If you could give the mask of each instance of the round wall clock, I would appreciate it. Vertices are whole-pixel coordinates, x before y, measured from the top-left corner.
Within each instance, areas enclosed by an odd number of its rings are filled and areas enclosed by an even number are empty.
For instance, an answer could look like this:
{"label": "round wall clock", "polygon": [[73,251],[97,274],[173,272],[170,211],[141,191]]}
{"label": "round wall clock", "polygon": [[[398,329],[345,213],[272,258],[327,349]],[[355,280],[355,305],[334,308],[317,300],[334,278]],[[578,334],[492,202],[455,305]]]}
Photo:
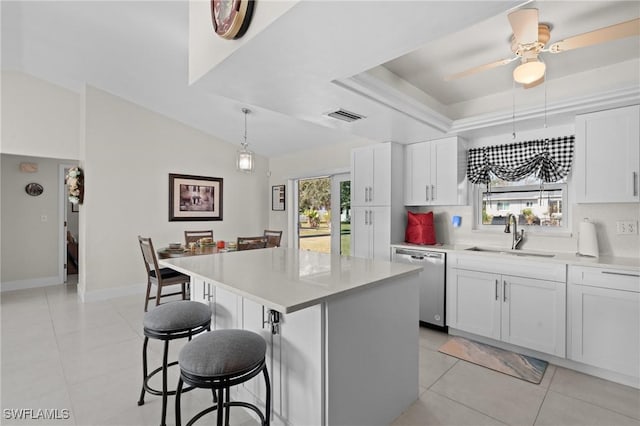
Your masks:
{"label": "round wall clock", "polygon": [[213,27],[216,34],[225,39],[237,39],[243,36],[250,24],[254,7],[254,0],[211,0],[212,17]]}
{"label": "round wall clock", "polygon": [[43,192],[43,186],[37,183],[30,183],[26,185],[25,189],[26,193],[32,196],[38,196],[42,194]]}

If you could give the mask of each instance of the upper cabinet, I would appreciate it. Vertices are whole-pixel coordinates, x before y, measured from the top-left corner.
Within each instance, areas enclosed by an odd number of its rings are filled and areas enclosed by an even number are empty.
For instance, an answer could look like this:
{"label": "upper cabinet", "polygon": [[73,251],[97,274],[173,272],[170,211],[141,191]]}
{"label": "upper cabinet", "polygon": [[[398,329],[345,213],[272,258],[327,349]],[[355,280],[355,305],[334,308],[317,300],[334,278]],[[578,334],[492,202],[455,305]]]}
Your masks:
{"label": "upper cabinet", "polygon": [[402,168],[402,146],[392,143],[382,143],[352,150],[351,169],[353,185],[351,189],[352,199],[351,206],[388,206],[392,204],[392,188],[396,189],[396,185],[401,185],[401,180],[396,177]]}
{"label": "upper cabinet", "polygon": [[405,205],[414,206],[437,205],[455,205],[466,204],[465,166],[466,160],[463,142],[456,137],[447,138],[407,145],[405,151]]}
{"label": "upper cabinet", "polygon": [[575,161],[572,177],[576,191],[576,203],[583,203],[640,202],[639,174],[640,170],[640,105],[627,107],[576,116],[576,142]]}

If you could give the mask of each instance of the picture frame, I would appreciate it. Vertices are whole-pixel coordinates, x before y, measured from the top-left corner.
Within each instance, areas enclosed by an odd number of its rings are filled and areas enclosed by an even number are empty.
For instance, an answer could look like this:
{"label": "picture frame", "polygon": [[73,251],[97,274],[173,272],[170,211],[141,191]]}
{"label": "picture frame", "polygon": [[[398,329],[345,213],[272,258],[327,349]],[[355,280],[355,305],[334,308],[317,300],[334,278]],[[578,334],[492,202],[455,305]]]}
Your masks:
{"label": "picture frame", "polygon": [[285,211],[285,196],[286,194],[285,185],[276,185],[272,187],[272,211]]}
{"label": "picture frame", "polygon": [[223,178],[177,174],[169,173],[169,221],[223,221]]}
{"label": "picture frame", "polygon": [[68,203],[71,204],[71,212],[75,213],[79,212],[79,205],[76,203]]}

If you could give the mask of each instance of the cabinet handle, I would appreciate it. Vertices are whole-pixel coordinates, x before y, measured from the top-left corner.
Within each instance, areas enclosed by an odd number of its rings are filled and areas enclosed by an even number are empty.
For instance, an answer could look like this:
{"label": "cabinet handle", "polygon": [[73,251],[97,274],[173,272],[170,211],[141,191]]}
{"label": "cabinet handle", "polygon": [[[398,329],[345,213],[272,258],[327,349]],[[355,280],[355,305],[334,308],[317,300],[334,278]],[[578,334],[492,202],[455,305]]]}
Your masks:
{"label": "cabinet handle", "polygon": [[432,201],[436,199],[435,192],[435,186],[433,185],[431,185],[431,193]]}
{"label": "cabinet handle", "polygon": [[634,171],[632,174],[633,178],[633,196],[638,196],[638,173]]}
{"label": "cabinet handle", "polygon": [[505,279],[503,282],[503,302],[506,302],[507,300],[506,293],[506,289],[507,283]]}
{"label": "cabinet handle", "polygon": [[367,201],[372,202],[373,200],[373,187],[369,187],[369,200]]}
{"label": "cabinet handle", "polygon": [[603,274],[615,275],[624,276],[636,277],[640,277],[640,275],[639,274],[627,273],[616,272],[606,271],[602,271]]}
{"label": "cabinet handle", "polygon": [[495,281],[495,299],[497,302],[498,298],[498,291],[499,281],[497,278]]}
{"label": "cabinet handle", "polygon": [[365,210],[364,213],[365,214],[364,217],[364,224],[367,225],[368,225],[368,210]]}
{"label": "cabinet handle", "polygon": [[426,201],[429,201],[429,186],[427,185],[425,185],[425,195]]}
{"label": "cabinet handle", "polygon": [[369,225],[373,225],[373,211],[370,210],[369,213]]}

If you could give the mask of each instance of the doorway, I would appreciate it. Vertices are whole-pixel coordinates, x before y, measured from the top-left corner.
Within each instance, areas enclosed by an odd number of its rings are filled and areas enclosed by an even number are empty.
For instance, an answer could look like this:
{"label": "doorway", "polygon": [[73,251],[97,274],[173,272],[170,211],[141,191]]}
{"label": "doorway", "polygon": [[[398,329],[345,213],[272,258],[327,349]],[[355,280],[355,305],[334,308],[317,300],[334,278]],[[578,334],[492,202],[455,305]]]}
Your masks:
{"label": "doorway", "polygon": [[297,197],[296,201],[297,207],[296,228],[298,232],[298,249],[314,251],[325,253],[338,253],[342,255],[350,255],[350,173],[343,173],[334,175],[300,179],[297,182]]}

